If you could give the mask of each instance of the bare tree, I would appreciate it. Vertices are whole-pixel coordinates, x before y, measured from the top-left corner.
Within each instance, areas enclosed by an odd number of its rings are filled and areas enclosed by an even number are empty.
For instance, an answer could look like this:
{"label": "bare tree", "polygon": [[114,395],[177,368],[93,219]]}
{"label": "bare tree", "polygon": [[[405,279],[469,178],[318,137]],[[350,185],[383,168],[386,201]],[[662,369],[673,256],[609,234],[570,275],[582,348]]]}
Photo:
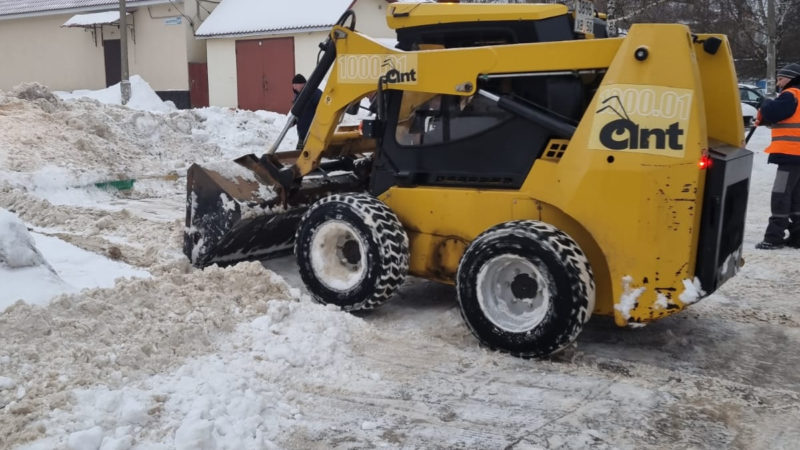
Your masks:
{"label": "bare tree", "polygon": [[[767,58],[770,40],[769,34],[770,22],[775,26],[774,41],[777,51],[777,59],[779,66],[782,61],[798,59],[797,40],[800,36],[800,28],[796,25],[800,19],[800,0],[752,0],[668,1],[616,0],[617,18],[618,25],[623,28],[628,27],[634,23],[651,22],[674,22],[687,24],[696,32],[725,33],[730,41],[738,72],[741,78],[762,78],[767,71]],[[769,20],[769,1],[775,2],[774,21]],[[597,2],[598,8],[603,8],[607,2],[602,0]],[[768,77],[775,77],[773,68]],[[788,46],[783,43],[788,41],[794,43]]]}
{"label": "bare tree", "polygon": [[[776,50],[775,65],[779,67],[788,62],[800,62],[800,0],[594,0],[597,11],[608,11],[609,3],[613,3],[613,26],[623,31],[636,23],[682,23],[688,25],[695,33],[720,33],[728,36],[740,79],[773,79],[775,69],[767,62],[772,44]],[[531,3],[537,0],[469,0],[474,3]],[[769,7],[770,2],[774,3],[774,20],[770,20]],[[557,3],[573,4],[571,0],[564,0]],[[774,25],[774,33],[770,33],[770,24]]]}

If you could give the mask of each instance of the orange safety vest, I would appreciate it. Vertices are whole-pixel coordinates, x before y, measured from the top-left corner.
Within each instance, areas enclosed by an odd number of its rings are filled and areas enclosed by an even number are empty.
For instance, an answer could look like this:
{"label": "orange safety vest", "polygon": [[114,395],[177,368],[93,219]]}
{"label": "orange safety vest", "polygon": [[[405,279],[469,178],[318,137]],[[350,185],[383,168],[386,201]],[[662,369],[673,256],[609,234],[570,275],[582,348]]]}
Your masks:
{"label": "orange safety vest", "polygon": [[[791,117],[772,125],[772,144],[764,151],[767,153],[776,153],[800,156],[800,107],[797,107],[794,113]],[[800,89],[794,88],[788,88],[783,92],[789,92],[793,95],[800,106]]]}

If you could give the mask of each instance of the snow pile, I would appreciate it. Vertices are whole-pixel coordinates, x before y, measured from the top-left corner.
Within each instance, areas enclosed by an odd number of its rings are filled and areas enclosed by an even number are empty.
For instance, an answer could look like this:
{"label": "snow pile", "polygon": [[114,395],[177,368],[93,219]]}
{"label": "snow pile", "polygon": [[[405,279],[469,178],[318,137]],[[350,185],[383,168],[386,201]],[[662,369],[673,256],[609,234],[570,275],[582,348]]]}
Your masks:
{"label": "snow pile", "polygon": [[101,203],[96,207],[91,209],[84,206],[56,205],[18,189],[5,190],[0,187],[0,203],[15,211],[35,232],[57,237],[85,249],[125,263],[141,267],[148,267],[179,258],[181,254],[182,232],[181,217],[184,199],[180,197],[166,204],[174,217],[163,217],[159,220],[149,219],[147,215],[133,209],[136,205],[140,208],[149,207],[149,203],[138,204],[130,202],[121,202],[123,207],[111,210],[112,205]]}
{"label": "snow pile", "polygon": [[[144,81],[136,76],[133,81],[134,102],[128,106],[116,105],[109,94],[113,89],[54,95],[48,88],[36,83],[24,83],[7,92],[0,91],[0,159],[0,206],[12,210],[35,232],[34,238],[54,249],[68,249],[64,265],[56,268],[66,284],[43,266],[29,270],[31,277],[23,277],[20,271],[1,273],[5,287],[14,279],[19,292],[8,289],[0,296],[0,310],[18,299],[41,305],[56,294],[76,292],[82,288],[110,287],[117,276],[148,276],[119,262],[147,268],[167,261],[182,260],[182,222],[185,205],[185,171],[193,163],[238,167],[231,161],[243,153],[262,153],[282,128],[286,116],[268,112],[233,111],[220,108],[160,113],[129,108],[137,105],[151,109],[163,110],[163,104]],[[133,190],[121,192],[103,190],[94,184],[114,180],[135,180]],[[287,139],[284,145],[293,146],[297,139]],[[95,259],[81,248],[97,254]],[[18,252],[28,247],[16,246]],[[38,277],[41,283],[30,282]],[[48,289],[30,289],[36,286]]]}
{"label": "snow pile", "polygon": [[[293,299],[298,295],[258,264],[200,271],[190,269],[180,251],[185,191],[184,171],[191,163],[213,161],[224,163],[247,152],[261,153],[278,133],[285,117],[274,113],[237,111],[215,108],[199,111],[177,111],[165,107],[144,82],[133,78],[133,100],[128,106],[118,106],[118,87],[101,91],[54,95],[46,87],[31,82],[0,94],[0,149],[0,205],[15,212],[20,218],[4,211],[0,219],[3,260],[0,311],[20,297],[27,303],[16,303],[0,315],[0,373],[3,377],[0,389],[0,432],[6,443],[21,442],[42,434],[43,428],[30,424],[30,417],[41,417],[53,407],[65,406],[73,388],[86,383],[123,384],[131,377],[161,372],[180,364],[184,356],[206,353],[215,334],[233,330],[237,324],[265,313],[268,299]],[[135,190],[128,192],[101,191],[94,182],[135,178]],[[96,429],[70,437],[66,445],[91,444]],[[63,294],[45,309],[34,305],[45,304],[56,294]],[[121,262],[149,268],[153,276]],[[49,269],[40,253],[55,255],[48,258],[54,269]],[[117,281],[113,280],[121,275],[146,277]]]}
{"label": "snow pile", "polygon": [[[112,287],[118,277],[147,277],[151,275],[147,272],[116,261],[109,261],[107,257],[87,251],[54,237],[39,233],[30,233],[22,221],[14,214],[0,207],[0,277],[3,281],[3,289],[0,295],[0,312],[18,300],[23,300],[31,304],[43,304],[58,294],[77,292],[85,288]],[[51,255],[49,262],[42,254]]]}
{"label": "snow pile", "polygon": [[[122,277],[150,277],[149,273],[117,261],[111,261],[105,256],[90,252],[57,238],[34,232],[29,232],[24,223],[14,214],[0,208],[0,280],[2,280],[2,290],[0,294],[0,312],[19,300],[38,305],[45,304],[58,295],[78,292],[84,288],[112,287],[116,279]],[[48,259],[44,255],[51,255]]]}
{"label": "snow pile", "polygon": [[0,266],[4,266],[12,269],[17,268],[47,265],[47,263],[36,248],[32,237],[23,223],[13,214],[0,207]]}
{"label": "snow pile", "polygon": [[[0,435],[8,437],[10,442],[41,436],[45,429],[28,418],[41,417],[51,410],[68,408],[72,389],[85,385],[101,384],[115,388],[147,375],[168,371],[182,364],[185,357],[209,353],[218,333],[233,331],[239,323],[264,315],[274,308],[269,329],[261,331],[258,340],[269,334],[271,342],[280,342],[285,325],[275,324],[281,316],[280,307],[269,306],[274,302],[281,303],[295,300],[300,293],[289,289],[283,280],[256,263],[242,264],[226,269],[212,267],[202,271],[189,269],[186,263],[175,263],[156,270],[158,277],[118,281],[114,289],[85,290],[79,295],[63,296],[45,308],[18,303],[0,314],[0,371],[17,388],[0,390],[0,409],[7,415],[0,423]],[[306,346],[320,349],[321,354],[309,356],[322,364],[325,353],[336,354],[333,343],[343,341],[334,333],[328,332],[326,339],[323,333]],[[282,367],[291,366],[279,355],[270,354],[265,347],[260,353]],[[329,321],[317,321],[319,328]],[[202,370],[195,375],[202,379]],[[253,346],[260,345],[254,337]],[[303,326],[299,320],[294,325]]]}
{"label": "snow pile", "polygon": [[310,388],[319,383],[346,385],[361,380],[370,381],[376,376],[349,363],[352,352],[352,334],[367,339],[372,329],[359,318],[312,303],[267,302],[264,315],[238,327],[234,333],[215,347],[215,354],[194,359],[172,372],[157,375],[121,389],[99,388],[75,391],[76,402],[71,411],[56,411],[53,418],[43,423],[49,437],[28,448],[35,449],[55,448],[70,442],[81,445],[100,444],[105,448],[113,443],[135,443],[140,446],[163,444],[175,449],[222,448],[279,448],[275,440],[285,437],[285,429],[304,425],[304,392],[284,388],[300,378]]}
{"label": "snow pile", "polygon": [[[193,134],[197,140],[210,142],[220,147],[227,159],[234,159],[247,153],[255,153],[259,155],[265,152],[279,135],[285,124],[287,117],[281,114],[265,111],[256,111],[234,110],[212,106],[212,107],[195,110],[198,116],[203,120],[202,125],[193,130]],[[281,150],[295,150],[297,142],[297,133],[291,129],[286,135],[279,148]]]}
{"label": "snow pile", "polygon": [[74,291],[73,287],[63,281],[45,259],[37,248],[33,237],[22,222],[13,214],[0,207],[0,280],[3,280],[0,295],[0,312],[8,306],[20,299],[24,299],[31,303],[44,303],[52,297],[61,293]]}
{"label": "snow pile", "polygon": [[14,88],[10,93],[10,95],[19,99],[29,101],[36,104],[40,108],[49,111],[53,111],[62,104],[57,97],[47,87],[37,83],[22,83]]}
{"label": "snow pile", "polygon": [[[138,75],[132,75],[129,79],[131,90],[131,97],[125,106],[132,109],[156,112],[169,112],[177,109],[172,102],[164,102],[145,80]],[[53,94],[64,100],[71,100],[81,98],[93,99],[105,104],[121,105],[121,93],[120,82],[104,89],[95,91],[89,90],[78,90],[70,92],[56,91]]]}
{"label": "snow pile", "polygon": [[[183,177],[191,164],[218,161],[229,162],[246,153],[262,154],[278,135],[286,119],[284,115],[268,112],[233,111],[221,108],[210,108],[198,110],[172,110],[162,113],[103,103],[93,98],[79,97],[65,101],[52,94],[47,88],[35,83],[26,83],[7,93],[0,92],[0,146],[4,151],[0,157],[0,179],[15,187],[40,192],[39,196],[50,199],[54,192],[91,186],[96,182],[130,179],[159,179],[165,177]],[[280,149],[293,149],[296,144],[296,134],[289,132]],[[151,99],[143,105],[159,104]]]}
{"label": "snow pile", "polygon": [[[202,120],[190,111],[178,111],[168,114],[157,114],[147,111],[138,111],[120,106],[99,104],[96,100],[81,99],[65,102],[57,99],[53,102],[45,101],[47,88],[40,88],[43,97],[36,101],[25,100],[15,96],[8,97],[4,104],[0,98],[0,126],[6,131],[0,137],[0,145],[7,150],[7,157],[0,168],[12,185],[33,189],[39,186],[53,188],[80,186],[94,182],[152,175],[166,175],[165,171],[188,166],[194,154],[207,158],[222,157],[219,147],[194,140],[191,131]],[[39,175],[40,169],[51,172]]]}

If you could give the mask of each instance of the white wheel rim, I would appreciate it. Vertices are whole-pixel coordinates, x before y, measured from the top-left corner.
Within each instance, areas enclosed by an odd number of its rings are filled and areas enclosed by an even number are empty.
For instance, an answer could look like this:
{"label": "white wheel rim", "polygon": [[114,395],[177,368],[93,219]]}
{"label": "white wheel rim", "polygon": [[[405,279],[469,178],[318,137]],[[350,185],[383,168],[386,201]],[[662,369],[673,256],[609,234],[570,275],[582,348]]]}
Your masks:
{"label": "white wheel rim", "polygon": [[545,317],[550,307],[552,293],[550,288],[551,280],[547,272],[529,260],[515,255],[502,255],[493,258],[482,266],[477,276],[476,289],[479,305],[486,318],[499,328],[507,332],[522,333],[530,331],[537,327]]}
{"label": "white wheel rim", "polygon": [[326,288],[341,292],[347,292],[359,285],[366,275],[366,246],[357,230],[349,223],[339,220],[331,220],[321,225],[314,233],[311,239],[310,252],[311,267],[317,278]]}

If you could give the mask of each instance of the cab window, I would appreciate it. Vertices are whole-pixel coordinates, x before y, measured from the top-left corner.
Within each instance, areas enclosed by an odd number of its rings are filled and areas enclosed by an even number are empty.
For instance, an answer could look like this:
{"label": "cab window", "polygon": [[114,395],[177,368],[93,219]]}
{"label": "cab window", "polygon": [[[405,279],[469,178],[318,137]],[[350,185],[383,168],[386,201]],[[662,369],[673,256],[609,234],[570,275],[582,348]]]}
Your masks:
{"label": "cab window", "polygon": [[404,146],[419,146],[434,145],[467,138],[485,131],[511,118],[511,114],[499,108],[493,101],[477,95],[470,96],[440,95],[409,92],[405,92],[402,98],[395,135],[398,144]]}

